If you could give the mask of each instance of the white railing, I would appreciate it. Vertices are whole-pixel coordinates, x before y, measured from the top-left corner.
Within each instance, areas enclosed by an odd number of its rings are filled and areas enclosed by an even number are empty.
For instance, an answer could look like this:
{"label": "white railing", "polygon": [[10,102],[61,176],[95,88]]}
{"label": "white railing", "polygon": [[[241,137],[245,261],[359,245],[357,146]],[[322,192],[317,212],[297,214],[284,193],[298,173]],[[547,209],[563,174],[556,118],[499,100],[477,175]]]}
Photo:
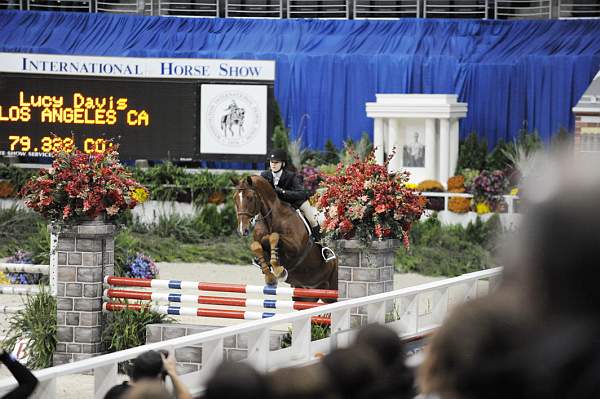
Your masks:
{"label": "white railing", "polygon": [[526,19],[537,18],[548,19],[552,17],[552,0],[496,0],[494,4],[494,15],[495,19],[507,19],[511,18],[516,19]]}
{"label": "white railing", "polygon": [[[248,337],[248,361],[261,371],[313,362],[317,353],[327,353],[336,348],[349,345],[356,330],[351,329],[351,310],[360,307],[366,310],[368,323],[384,323],[390,315],[389,308],[393,306],[394,320],[386,324],[397,331],[401,337],[406,338],[428,334],[442,323],[449,310],[456,305],[494,290],[500,282],[502,269],[496,268],[371,296],[343,301],[317,308],[279,315],[272,318],[247,322],[237,325],[151,344],[34,372],[41,383],[33,396],[37,398],[52,399],[56,397],[56,380],[60,377],[92,370],[94,377],[94,398],[101,398],[110,387],[118,383],[117,377],[118,363],[133,359],[145,351],[163,349],[173,352],[175,349],[202,344],[202,367],[200,371],[183,375],[182,379],[195,397],[202,393],[204,384],[223,359],[223,343],[225,338],[240,334]],[[331,314],[331,337],[311,342],[311,317],[325,313]],[[289,348],[270,351],[269,338],[271,329],[290,324],[292,328],[292,343]],[[0,395],[16,386],[15,381],[1,380],[0,385]]]}
{"label": "white railing", "polygon": [[353,3],[353,11],[354,19],[381,18],[400,18],[404,17],[419,18],[421,9],[421,0],[355,0]]}
{"label": "white railing", "polygon": [[488,19],[488,0],[461,0],[457,1],[439,0],[424,0],[424,9],[423,14],[425,18],[446,18],[450,17],[471,18],[475,18]]}

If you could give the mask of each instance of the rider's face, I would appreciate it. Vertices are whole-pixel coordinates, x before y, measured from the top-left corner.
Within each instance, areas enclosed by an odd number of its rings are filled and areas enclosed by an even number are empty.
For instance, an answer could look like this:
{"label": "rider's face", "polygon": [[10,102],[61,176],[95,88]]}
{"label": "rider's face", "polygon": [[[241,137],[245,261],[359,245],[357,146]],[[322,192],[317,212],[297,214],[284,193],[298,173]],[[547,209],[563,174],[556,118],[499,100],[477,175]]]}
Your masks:
{"label": "rider's face", "polygon": [[283,166],[283,163],[284,162],[271,160],[270,163],[270,167],[271,171],[276,173],[280,171],[281,170]]}

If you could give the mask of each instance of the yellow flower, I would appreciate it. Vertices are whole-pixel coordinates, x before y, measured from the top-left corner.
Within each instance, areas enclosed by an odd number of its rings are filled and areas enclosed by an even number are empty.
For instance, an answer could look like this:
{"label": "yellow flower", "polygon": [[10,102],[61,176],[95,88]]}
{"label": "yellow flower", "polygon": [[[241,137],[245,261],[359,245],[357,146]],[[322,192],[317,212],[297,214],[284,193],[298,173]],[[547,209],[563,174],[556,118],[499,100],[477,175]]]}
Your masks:
{"label": "yellow flower", "polygon": [[491,211],[490,206],[489,208],[488,204],[480,202],[476,204],[476,210],[477,214],[481,215],[483,214],[490,213]]}
{"label": "yellow flower", "polygon": [[406,189],[417,189],[418,185],[419,184],[413,183],[405,183],[404,186]]}
{"label": "yellow flower", "polygon": [[138,187],[131,191],[130,194],[131,198],[133,198],[137,203],[141,203],[145,202],[148,198],[148,192],[145,188],[141,187]]}
{"label": "yellow flower", "polygon": [[510,191],[510,195],[514,195],[514,196],[518,195],[519,191],[519,189],[515,187],[516,188],[514,188]]}
{"label": "yellow flower", "polygon": [[5,285],[10,284],[10,282],[6,275],[2,272],[0,270],[0,283],[1,285]]}

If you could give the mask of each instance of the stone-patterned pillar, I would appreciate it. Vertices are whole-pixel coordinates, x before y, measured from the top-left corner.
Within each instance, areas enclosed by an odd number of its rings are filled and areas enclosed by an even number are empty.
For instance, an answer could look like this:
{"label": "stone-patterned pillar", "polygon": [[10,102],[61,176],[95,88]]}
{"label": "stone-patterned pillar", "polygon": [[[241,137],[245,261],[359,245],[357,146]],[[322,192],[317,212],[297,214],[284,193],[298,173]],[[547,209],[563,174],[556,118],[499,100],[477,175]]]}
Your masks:
{"label": "stone-patterned pillar", "polygon": [[55,225],[51,227],[52,234],[58,235],[57,254],[57,345],[53,360],[55,366],[92,357],[105,351],[101,342],[104,322],[102,311],[103,277],[114,273],[114,243],[115,225],[96,220],[71,226]]}
{"label": "stone-patterned pillar", "polygon": [[[338,273],[339,295],[340,300],[360,297],[392,291],[393,287],[394,267],[395,252],[401,244],[398,239],[387,239],[380,241],[374,241],[366,245],[357,240],[338,240],[335,244],[339,267]],[[365,309],[356,308],[351,311],[352,325],[355,326],[367,324]]]}

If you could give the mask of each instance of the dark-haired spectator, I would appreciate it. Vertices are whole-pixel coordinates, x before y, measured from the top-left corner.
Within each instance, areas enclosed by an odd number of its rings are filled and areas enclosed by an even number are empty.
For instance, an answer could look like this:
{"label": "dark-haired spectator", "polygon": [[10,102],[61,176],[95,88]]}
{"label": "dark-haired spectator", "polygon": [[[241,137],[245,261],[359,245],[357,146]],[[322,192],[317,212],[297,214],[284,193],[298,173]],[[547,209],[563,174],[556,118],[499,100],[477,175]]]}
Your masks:
{"label": "dark-haired spectator", "polygon": [[365,394],[370,384],[383,373],[384,369],[379,357],[370,349],[353,346],[346,348],[338,349],[327,355],[322,360],[322,364],[328,372],[333,385],[336,389],[342,399],[356,399]]}
{"label": "dark-haired spectator", "polygon": [[28,398],[33,392],[38,384],[37,378],[24,366],[15,359],[10,354],[3,350],[0,356],[0,360],[7,368],[18,382],[18,387],[3,396],[2,399],[21,399]]}
{"label": "dark-haired spectator", "polygon": [[264,376],[254,369],[251,365],[241,362],[225,362],[218,366],[213,375],[207,383],[205,393],[203,399],[269,399],[270,394],[267,382]]}
{"label": "dark-haired spectator", "polygon": [[383,371],[368,387],[363,396],[364,399],[396,398],[395,399],[413,398],[415,395],[413,371],[405,365],[406,358],[404,350],[404,346],[397,332],[387,326],[379,324],[371,324],[358,331],[355,341],[355,346],[372,350],[378,357],[383,367]]}
{"label": "dark-haired spectator", "polygon": [[131,387],[127,381],[126,381],[122,383],[114,386],[105,394],[104,399],[121,399],[125,398],[125,395]]}

